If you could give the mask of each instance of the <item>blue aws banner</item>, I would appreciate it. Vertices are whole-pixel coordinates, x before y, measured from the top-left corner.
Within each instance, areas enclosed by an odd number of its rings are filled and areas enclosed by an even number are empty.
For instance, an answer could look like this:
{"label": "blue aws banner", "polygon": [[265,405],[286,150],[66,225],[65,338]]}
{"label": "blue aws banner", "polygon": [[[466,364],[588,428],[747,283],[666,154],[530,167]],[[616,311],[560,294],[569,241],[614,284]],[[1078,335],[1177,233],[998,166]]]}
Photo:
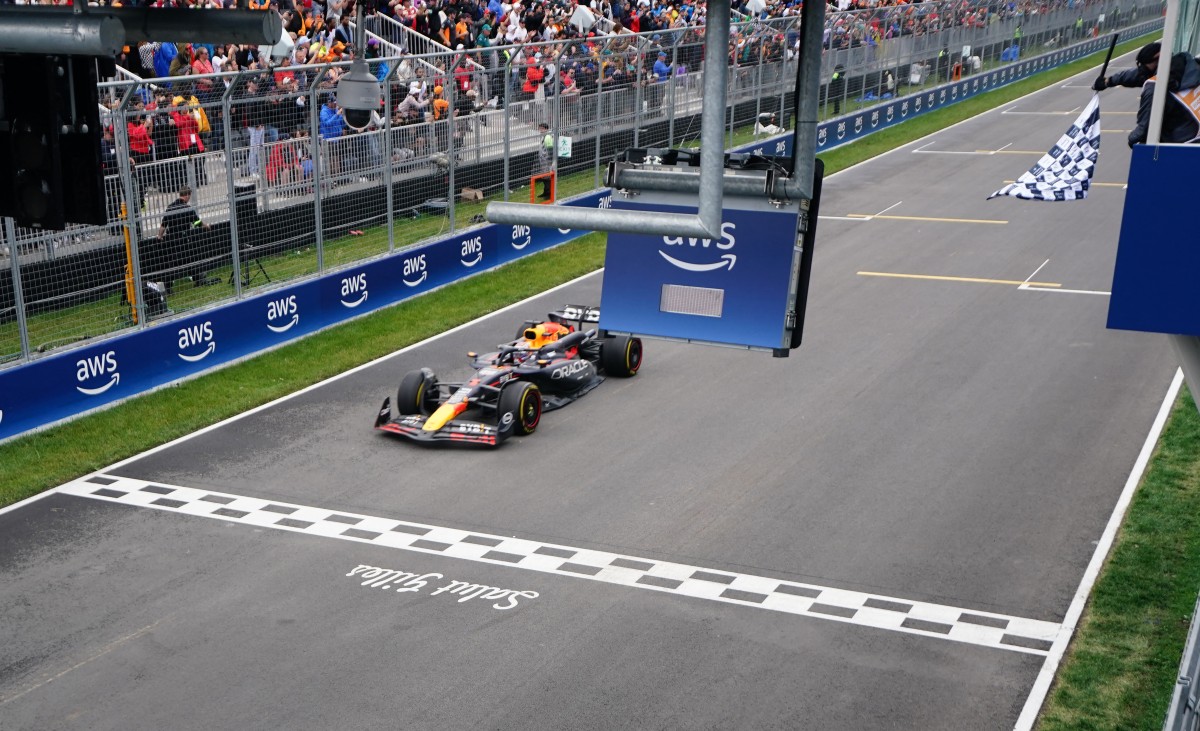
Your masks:
{"label": "blue aws banner", "polygon": [[[799,212],[798,203],[779,211],[764,200],[726,197],[719,240],[610,233],[608,237],[602,295],[601,327],[609,330],[676,339],[774,350],[789,347],[788,313],[792,305]],[[697,208],[669,204],[680,196],[643,192],[635,200],[614,199],[612,208],[696,215]]]}
{"label": "blue aws banner", "polygon": [[[152,321],[147,328],[0,372],[0,440],[66,419],[260,352],[358,316],[574,239],[586,232],[511,226],[483,226],[309,281],[277,289],[188,317]],[[608,192],[602,191],[564,203],[572,206],[600,207],[608,204]]]}

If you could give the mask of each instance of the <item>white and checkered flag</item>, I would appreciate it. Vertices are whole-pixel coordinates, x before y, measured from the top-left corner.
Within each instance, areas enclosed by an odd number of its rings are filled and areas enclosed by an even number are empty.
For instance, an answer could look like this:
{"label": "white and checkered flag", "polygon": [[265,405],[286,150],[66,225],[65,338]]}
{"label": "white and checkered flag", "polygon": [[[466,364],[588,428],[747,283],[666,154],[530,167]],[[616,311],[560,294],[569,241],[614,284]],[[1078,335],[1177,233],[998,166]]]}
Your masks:
{"label": "white and checkered flag", "polygon": [[1049,151],[1030,170],[1019,177],[1016,182],[1008,185],[992,194],[988,199],[1000,196],[1007,196],[1031,200],[1057,201],[1085,199],[1099,154],[1100,135],[1099,93],[1096,93],[1076,121]]}

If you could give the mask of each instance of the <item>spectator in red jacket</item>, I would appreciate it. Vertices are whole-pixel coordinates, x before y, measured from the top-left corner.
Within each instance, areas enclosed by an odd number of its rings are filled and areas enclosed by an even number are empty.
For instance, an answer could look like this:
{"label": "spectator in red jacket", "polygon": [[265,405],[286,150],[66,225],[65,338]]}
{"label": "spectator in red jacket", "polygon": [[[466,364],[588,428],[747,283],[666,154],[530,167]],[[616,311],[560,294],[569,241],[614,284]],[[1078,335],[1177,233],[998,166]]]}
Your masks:
{"label": "spectator in red jacket", "polygon": [[171,116],[175,123],[179,154],[187,160],[187,166],[193,171],[190,179],[200,183],[206,182],[206,177],[197,163],[202,161],[196,160],[193,156],[204,152],[205,147],[200,132],[199,124],[195,114],[189,110],[183,97],[179,96],[173,98]]}

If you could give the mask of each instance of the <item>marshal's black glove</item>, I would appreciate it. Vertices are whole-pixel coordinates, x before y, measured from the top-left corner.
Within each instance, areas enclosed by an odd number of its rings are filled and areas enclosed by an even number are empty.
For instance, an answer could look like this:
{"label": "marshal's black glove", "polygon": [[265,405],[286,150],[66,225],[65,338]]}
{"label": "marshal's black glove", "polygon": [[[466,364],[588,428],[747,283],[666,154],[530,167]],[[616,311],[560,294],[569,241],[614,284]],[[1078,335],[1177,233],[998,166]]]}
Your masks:
{"label": "marshal's black glove", "polygon": [[1103,91],[1107,88],[1107,80],[1105,76],[1101,76],[1093,83],[1092,88],[1093,90],[1098,92]]}

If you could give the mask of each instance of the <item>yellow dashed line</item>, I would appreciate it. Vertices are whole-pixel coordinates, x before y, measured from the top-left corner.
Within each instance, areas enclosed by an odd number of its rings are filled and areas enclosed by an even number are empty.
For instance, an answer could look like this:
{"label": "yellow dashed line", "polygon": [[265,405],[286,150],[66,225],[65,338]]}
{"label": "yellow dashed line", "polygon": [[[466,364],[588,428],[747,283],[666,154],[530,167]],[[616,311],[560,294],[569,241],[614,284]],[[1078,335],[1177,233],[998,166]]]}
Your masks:
{"label": "yellow dashed line", "polygon": [[1061,283],[1045,282],[1028,282],[1016,280],[1009,280],[982,278],[911,274],[858,271],[857,275],[866,276],[946,281],[972,283],[997,284],[1012,286],[1021,286],[1055,288],[1062,287]]}

